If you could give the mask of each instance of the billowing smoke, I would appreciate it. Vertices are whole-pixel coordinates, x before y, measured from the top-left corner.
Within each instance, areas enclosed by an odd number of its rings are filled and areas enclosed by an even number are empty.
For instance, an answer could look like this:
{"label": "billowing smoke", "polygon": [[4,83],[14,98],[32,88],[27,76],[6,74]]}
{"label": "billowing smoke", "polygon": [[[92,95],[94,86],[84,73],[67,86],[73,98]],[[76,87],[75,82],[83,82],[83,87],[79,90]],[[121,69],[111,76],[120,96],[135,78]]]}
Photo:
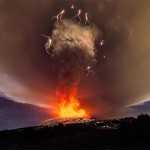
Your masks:
{"label": "billowing smoke", "polygon": [[96,61],[95,58],[96,51],[95,46],[95,42],[98,36],[98,31],[96,27],[94,25],[90,27],[91,26],[83,26],[80,24],[73,22],[74,21],[64,19],[61,23],[56,23],[54,29],[52,33],[52,46],[54,47],[52,52],[54,56],[54,57],[60,64],[59,80],[59,84],[57,90],[57,95],[62,97],[66,99],[66,100],[69,99],[70,95],[74,95],[75,96],[78,85],[81,79],[84,75],[84,70],[87,66],[92,64]]}

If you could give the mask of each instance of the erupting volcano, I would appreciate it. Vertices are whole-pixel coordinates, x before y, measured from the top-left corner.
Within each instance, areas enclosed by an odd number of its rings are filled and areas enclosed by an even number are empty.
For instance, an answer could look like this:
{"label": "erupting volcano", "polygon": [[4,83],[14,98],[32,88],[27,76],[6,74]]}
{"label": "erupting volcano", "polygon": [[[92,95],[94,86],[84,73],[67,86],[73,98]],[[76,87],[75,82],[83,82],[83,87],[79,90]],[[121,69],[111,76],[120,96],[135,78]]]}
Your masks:
{"label": "erupting volcano", "polygon": [[62,102],[59,107],[60,114],[59,114],[61,118],[68,117],[86,117],[88,116],[86,111],[84,109],[80,108],[80,105],[79,100],[75,99],[77,98],[71,97],[70,97],[69,101],[67,101],[64,99],[63,98]]}
{"label": "erupting volcano", "polygon": [[[84,107],[79,106],[81,105],[77,97],[77,94],[78,86],[82,78],[86,78],[89,74],[90,72],[94,72],[90,70],[92,65],[96,62],[95,55],[96,51],[95,46],[95,42],[99,34],[98,30],[93,24],[87,25],[84,24],[80,22],[76,22],[73,20],[66,19],[62,19],[62,15],[63,15],[65,11],[64,10],[58,14],[57,17],[57,22],[55,22],[53,32],[52,30],[52,35],[47,37],[48,39],[46,44],[45,45],[46,51],[52,56],[53,60],[57,62],[59,67],[58,84],[56,91],[56,95],[58,96],[57,117],[65,118],[66,117],[88,117],[88,113],[84,108]],[[85,71],[89,71],[85,73]]]}

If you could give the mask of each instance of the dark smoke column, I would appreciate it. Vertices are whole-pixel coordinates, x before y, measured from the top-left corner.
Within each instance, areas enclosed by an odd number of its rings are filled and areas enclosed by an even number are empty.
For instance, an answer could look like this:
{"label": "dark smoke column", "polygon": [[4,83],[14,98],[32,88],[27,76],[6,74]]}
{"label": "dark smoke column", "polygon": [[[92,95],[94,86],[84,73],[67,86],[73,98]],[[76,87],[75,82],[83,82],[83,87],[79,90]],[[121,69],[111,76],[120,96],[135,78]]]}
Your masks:
{"label": "dark smoke column", "polygon": [[59,84],[56,91],[57,96],[60,97],[61,103],[59,107],[60,111],[60,117],[84,117],[86,114],[85,110],[79,109],[79,102],[76,98],[77,91],[82,75],[83,77],[83,72],[86,67],[91,64],[94,63],[95,59],[95,47],[94,43],[98,35],[98,31],[95,26],[90,27],[88,26],[83,26],[74,22],[70,20],[65,20],[65,19],[60,23],[56,23],[54,29],[52,33],[52,44],[54,48],[52,52],[54,56],[55,59],[60,63],[61,67],[59,74]]}

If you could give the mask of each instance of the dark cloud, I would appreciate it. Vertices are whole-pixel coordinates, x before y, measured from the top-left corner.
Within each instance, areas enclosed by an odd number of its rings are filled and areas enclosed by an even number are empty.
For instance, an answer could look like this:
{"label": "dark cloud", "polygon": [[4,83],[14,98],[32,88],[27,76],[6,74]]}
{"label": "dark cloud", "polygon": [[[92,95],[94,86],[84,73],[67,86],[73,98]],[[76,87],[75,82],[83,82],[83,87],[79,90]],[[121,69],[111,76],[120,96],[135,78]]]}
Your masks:
{"label": "dark cloud", "polygon": [[37,125],[42,122],[46,119],[50,117],[51,117],[51,113],[50,115],[49,110],[44,108],[28,104],[18,103],[15,102],[10,100],[7,98],[0,97],[0,130],[12,129],[25,127],[29,126],[33,126]]}
{"label": "dark cloud", "polygon": [[[0,1],[0,81],[0,90],[9,96],[15,97],[18,101],[19,99],[30,103],[47,105],[51,106],[57,99],[55,96],[55,91],[58,80],[58,64],[49,57],[44,50],[45,39],[39,36],[39,34],[51,35],[53,26],[51,21],[51,17],[56,14],[64,8],[70,12],[64,16],[67,18],[73,15],[69,10],[69,6],[74,2],[78,8],[81,8],[83,13],[88,12],[89,18],[103,33],[103,37],[106,41],[103,47],[96,44],[98,51],[96,57],[98,61],[96,65],[93,69],[95,70],[95,76],[91,76],[88,78],[83,78],[79,90],[79,97],[84,105],[91,108],[93,112],[99,112],[105,116],[112,116],[114,111],[116,111],[122,107],[139,101],[144,98],[148,98],[150,87],[150,74],[149,67],[150,61],[149,57],[150,53],[149,50],[150,46],[149,42],[150,36],[150,31],[149,29],[150,23],[149,19],[150,15],[150,3],[148,0],[140,1],[132,0],[134,1],[104,0],[100,1],[96,0],[70,1],[39,1],[30,0],[18,1],[6,1]],[[104,60],[103,55],[107,55]]]}
{"label": "dark cloud", "polygon": [[150,106],[150,100],[145,100],[143,101],[138,103],[132,104],[134,105],[127,106],[122,109],[119,109],[121,110],[115,112],[115,116],[118,117],[124,117],[131,116],[136,117],[141,114],[150,114],[150,108],[149,110]]}

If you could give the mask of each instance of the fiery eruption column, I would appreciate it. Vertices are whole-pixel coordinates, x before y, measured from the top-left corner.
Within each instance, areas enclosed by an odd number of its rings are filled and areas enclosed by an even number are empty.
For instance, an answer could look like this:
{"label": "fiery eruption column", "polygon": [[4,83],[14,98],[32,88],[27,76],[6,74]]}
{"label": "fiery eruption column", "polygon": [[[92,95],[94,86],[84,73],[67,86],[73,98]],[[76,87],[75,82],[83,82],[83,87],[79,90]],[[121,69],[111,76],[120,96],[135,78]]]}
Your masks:
{"label": "fiery eruption column", "polygon": [[81,108],[79,101],[77,98],[77,94],[78,86],[80,82],[82,77],[84,77],[84,68],[91,64],[95,62],[95,48],[94,43],[98,34],[98,30],[97,29],[94,25],[89,27],[90,26],[83,26],[70,20],[64,19],[63,19],[61,23],[56,22],[52,34],[52,46],[55,48],[51,51],[54,56],[55,60],[59,62],[60,66],[59,79],[59,84],[56,91],[57,96],[59,97],[61,101],[59,105],[58,111],[59,113],[59,117],[87,117],[87,113],[88,114],[85,110]]}

